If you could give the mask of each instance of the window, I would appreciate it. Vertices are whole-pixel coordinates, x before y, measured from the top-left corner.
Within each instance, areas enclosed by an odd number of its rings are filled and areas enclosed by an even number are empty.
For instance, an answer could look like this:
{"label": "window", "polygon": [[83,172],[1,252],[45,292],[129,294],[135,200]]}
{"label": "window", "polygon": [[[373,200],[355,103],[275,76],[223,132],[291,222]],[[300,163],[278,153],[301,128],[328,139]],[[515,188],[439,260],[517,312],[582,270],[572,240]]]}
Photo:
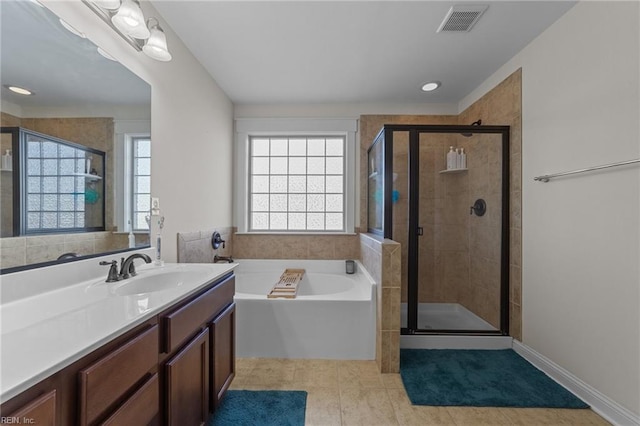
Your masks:
{"label": "window", "polygon": [[236,222],[239,233],[349,233],[354,231],[355,205],[355,141],[356,119],[236,119],[237,142],[235,153],[236,161],[236,189],[235,206]]}
{"label": "window", "polygon": [[257,136],[250,139],[250,215],[249,222],[251,231],[345,231],[344,171],[345,143],[345,136],[279,137],[263,137]]}
{"label": "window", "polygon": [[26,234],[77,231],[104,230],[103,211],[103,183],[101,174],[104,167],[104,153],[54,138],[22,130],[24,139],[22,147],[25,167],[23,173],[25,184],[22,195],[24,206],[22,232]]}
{"label": "window", "polygon": [[132,207],[130,211],[131,216],[130,218],[134,231],[148,231],[149,227],[146,218],[150,213],[150,192],[151,144],[150,137],[135,137],[131,139],[132,158],[131,171],[132,176],[131,181],[132,186],[130,191],[131,197],[130,204]]}

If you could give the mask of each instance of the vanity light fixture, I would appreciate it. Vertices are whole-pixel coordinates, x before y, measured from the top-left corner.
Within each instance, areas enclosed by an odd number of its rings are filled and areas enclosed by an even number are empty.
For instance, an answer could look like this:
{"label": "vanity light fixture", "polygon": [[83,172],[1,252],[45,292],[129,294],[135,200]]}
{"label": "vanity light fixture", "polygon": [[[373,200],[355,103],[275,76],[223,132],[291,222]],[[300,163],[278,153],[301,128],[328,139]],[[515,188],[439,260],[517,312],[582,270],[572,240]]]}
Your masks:
{"label": "vanity light fixture", "polygon": [[29,90],[18,86],[7,85],[3,86],[15,93],[27,96],[32,95],[35,93]]}
{"label": "vanity light fixture", "polygon": [[115,10],[119,8],[121,4],[121,0],[95,0],[94,2],[99,6],[105,9],[111,10]]}
{"label": "vanity light fixture", "polygon": [[150,35],[142,49],[147,56],[160,61],[170,61],[172,57],[168,50],[167,46],[166,37],[162,29],[159,25],[159,22],[154,18],[148,18],[147,25],[150,31]]}
{"label": "vanity light fixture", "polygon": [[441,83],[438,81],[430,81],[432,82],[428,82],[422,85],[421,90],[425,92],[430,92],[435,90],[441,86]]}
{"label": "vanity light fixture", "polygon": [[166,38],[165,34],[156,18],[149,18],[145,23],[145,18],[140,6],[139,0],[82,0],[88,7],[110,26],[117,33],[138,51],[142,51],[148,56],[159,61],[170,61],[172,57],[168,50]]}
{"label": "vanity light fixture", "polygon": [[112,24],[125,34],[137,39],[147,39],[150,35],[149,30],[145,24],[145,21],[143,13],[137,0],[123,0],[115,15],[111,17]]}

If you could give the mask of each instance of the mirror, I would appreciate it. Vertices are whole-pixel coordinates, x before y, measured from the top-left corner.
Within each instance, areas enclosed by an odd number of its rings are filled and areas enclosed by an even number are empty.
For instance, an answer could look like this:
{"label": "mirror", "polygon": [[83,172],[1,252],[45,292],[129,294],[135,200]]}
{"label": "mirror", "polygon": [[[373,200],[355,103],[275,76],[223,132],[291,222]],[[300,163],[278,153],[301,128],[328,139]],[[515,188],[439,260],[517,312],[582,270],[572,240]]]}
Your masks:
{"label": "mirror", "polygon": [[[1,91],[0,126],[17,127],[92,150],[104,153],[104,231],[95,232],[95,227],[76,228],[69,232],[39,233],[36,237],[21,233],[0,239],[1,273],[52,264],[65,254],[74,253],[80,258],[129,249],[128,230],[132,219],[137,225],[135,236],[135,248],[149,246],[148,229],[131,215],[138,215],[148,202],[149,188],[138,188],[137,194],[129,194],[133,182],[148,183],[150,172],[138,171],[140,161],[149,163],[149,158],[138,160],[134,153],[134,140],[150,138],[150,86],[118,62],[103,56],[91,41],[71,32],[57,16],[35,1],[2,1],[0,20],[0,67]],[[15,194],[13,181],[20,176],[8,164],[21,165],[20,150],[2,135],[2,155],[12,154],[12,159],[4,158],[0,183],[2,217],[8,217],[10,211],[19,211],[25,205]],[[18,86],[31,90],[34,95],[26,96],[11,92],[7,86]]]}

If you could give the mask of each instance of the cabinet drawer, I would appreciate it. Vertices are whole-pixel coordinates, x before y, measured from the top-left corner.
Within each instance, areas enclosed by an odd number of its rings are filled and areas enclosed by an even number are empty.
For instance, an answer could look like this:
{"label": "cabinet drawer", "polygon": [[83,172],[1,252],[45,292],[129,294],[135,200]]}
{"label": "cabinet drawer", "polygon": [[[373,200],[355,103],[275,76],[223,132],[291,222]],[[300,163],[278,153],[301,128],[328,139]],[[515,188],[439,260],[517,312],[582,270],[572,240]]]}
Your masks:
{"label": "cabinet drawer", "polygon": [[105,413],[112,404],[121,398],[158,363],[158,326],[154,325],[112,352],[79,372],[79,401],[80,425],[86,425],[92,423]]}
{"label": "cabinet drawer", "polygon": [[155,373],[129,398],[117,410],[117,411],[106,420],[102,425],[148,425],[159,412],[159,387],[158,374]]}
{"label": "cabinet drawer", "polygon": [[[57,424],[56,419],[56,391],[53,390],[35,399],[22,408],[6,417],[8,424],[13,417],[21,421],[24,419],[28,419],[32,424],[44,426],[53,426]],[[5,420],[0,420],[0,423],[4,424]],[[5,419],[4,413],[2,419]]]}
{"label": "cabinet drawer", "polygon": [[163,319],[164,331],[163,348],[163,352],[169,353],[190,337],[196,332],[209,320],[219,313],[227,306],[233,302],[233,297],[235,293],[235,276],[230,276],[180,308],[166,315]]}

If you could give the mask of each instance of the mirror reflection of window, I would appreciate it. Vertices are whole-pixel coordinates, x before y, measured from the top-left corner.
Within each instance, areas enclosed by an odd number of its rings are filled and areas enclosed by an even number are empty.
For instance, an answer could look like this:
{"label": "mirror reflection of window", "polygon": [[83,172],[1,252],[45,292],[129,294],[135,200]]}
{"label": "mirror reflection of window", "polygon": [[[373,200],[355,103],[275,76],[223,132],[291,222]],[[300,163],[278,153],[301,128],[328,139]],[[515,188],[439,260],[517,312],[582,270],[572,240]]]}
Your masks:
{"label": "mirror reflection of window", "polygon": [[132,161],[130,172],[132,176],[131,197],[131,206],[130,219],[133,227],[133,231],[148,231],[149,227],[146,218],[150,213],[150,199],[151,195],[150,191],[151,167],[151,141],[149,137],[133,137],[131,139]]}
{"label": "mirror reflection of window", "polygon": [[104,152],[92,149],[41,134],[20,130],[21,148],[25,168],[21,171],[23,185],[20,191],[20,203],[25,207],[21,213],[21,234],[36,234],[66,232],[87,232],[104,230]]}

